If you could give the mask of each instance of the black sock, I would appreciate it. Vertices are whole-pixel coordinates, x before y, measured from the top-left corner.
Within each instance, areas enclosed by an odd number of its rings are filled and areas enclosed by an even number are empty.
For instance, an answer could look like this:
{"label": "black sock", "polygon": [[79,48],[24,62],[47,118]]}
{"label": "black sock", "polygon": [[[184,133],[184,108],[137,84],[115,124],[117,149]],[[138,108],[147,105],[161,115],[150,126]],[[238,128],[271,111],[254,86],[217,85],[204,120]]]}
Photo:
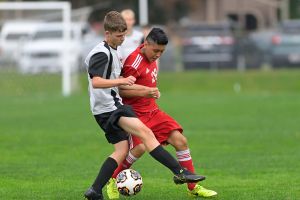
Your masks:
{"label": "black sock", "polygon": [[179,164],[169,152],[164,149],[160,144],[159,146],[158,146],[150,152],[149,152],[151,156],[161,163],[162,164],[170,169],[173,173],[174,174],[179,174],[182,168]]}
{"label": "black sock", "polygon": [[108,157],[102,165],[100,169],[99,173],[94,182],[92,186],[97,193],[103,192],[102,191],[102,189],[109,180],[113,174],[115,170],[118,166],[118,163],[113,158],[109,157]]}

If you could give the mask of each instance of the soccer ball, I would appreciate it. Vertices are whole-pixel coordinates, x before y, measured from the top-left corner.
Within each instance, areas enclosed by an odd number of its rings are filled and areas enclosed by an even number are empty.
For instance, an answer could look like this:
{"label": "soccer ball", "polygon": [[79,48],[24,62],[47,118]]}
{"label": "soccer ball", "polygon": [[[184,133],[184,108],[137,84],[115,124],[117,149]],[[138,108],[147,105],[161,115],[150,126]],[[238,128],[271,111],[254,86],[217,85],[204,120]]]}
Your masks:
{"label": "soccer ball", "polygon": [[116,178],[116,182],[117,188],[120,194],[126,196],[131,196],[135,195],[141,191],[142,187],[143,184],[141,175],[136,171],[132,169],[125,169],[118,174]]}

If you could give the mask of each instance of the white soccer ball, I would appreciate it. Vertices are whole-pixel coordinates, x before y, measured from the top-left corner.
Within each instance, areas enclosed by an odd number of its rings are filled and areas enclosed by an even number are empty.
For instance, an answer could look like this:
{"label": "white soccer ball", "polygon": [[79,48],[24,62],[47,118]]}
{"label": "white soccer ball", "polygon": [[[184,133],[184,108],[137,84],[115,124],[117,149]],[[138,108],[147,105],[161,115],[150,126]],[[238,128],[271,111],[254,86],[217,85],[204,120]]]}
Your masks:
{"label": "white soccer ball", "polygon": [[125,169],[118,174],[116,178],[116,183],[118,190],[121,195],[127,196],[131,196],[135,195],[141,191],[142,187],[143,184],[141,175],[136,171],[132,169]]}

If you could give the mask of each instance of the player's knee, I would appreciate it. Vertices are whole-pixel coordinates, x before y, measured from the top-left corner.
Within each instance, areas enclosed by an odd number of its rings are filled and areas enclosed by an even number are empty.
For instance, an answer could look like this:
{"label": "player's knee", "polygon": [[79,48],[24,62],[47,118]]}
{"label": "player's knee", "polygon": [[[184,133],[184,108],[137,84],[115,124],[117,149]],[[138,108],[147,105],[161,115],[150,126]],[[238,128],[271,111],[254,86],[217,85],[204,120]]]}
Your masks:
{"label": "player's knee", "polygon": [[126,157],[128,153],[129,149],[128,146],[127,148],[117,149],[115,150],[115,154],[122,160],[124,160]]}
{"label": "player's knee", "polygon": [[134,147],[134,148],[130,150],[133,155],[138,158],[140,157],[145,153],[146,149],[146,148],[144,144],[140,144]]}
{"label": "player's knee", "polygon": [[181,150],[186,149],[188,148],[188,144],[187,140],[184,136],[179,138],[175,141],[174,142],[173,146],[174,145],[176,149]]}
{"label": "player's knee", "polygon": [[142,154],[146,151],[145,145],[144,144],[140,144],[139,146],[138,144],[138,151],[141,155]]}
{"label": "player's knee", "polygon": [[111,157],[116,160],[116,161],[118,164],[118,165],[120,164],[125,160],[128,153],[128,151],[123,151],[125,152],[119,151],[115,151],[111,154],[110,158]]}

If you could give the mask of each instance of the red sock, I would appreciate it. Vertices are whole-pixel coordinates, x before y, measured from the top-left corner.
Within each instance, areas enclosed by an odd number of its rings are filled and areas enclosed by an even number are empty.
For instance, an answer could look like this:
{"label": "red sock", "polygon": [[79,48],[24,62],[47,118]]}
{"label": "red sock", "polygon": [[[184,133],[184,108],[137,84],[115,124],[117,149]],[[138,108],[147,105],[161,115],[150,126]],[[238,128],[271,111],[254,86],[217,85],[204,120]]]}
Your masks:
{"label": "red sock", "polygon": [[[194,173],[195,172],[192,159],[190,153],[189,149],[186,150],[181,151],[177,151],[176,153],[176,156],[179,162],[182,167],[187,169],[189,171]],[[197,183],[187,183],[188,188],[189,190],[193,190],[196,184]]]}
{"label": "red sock", "polygon": [[112,176],[112,178],[116,178],[117,176],[122,170],[130,168],[131,166],[138,158],[134,157],[129,151],[129,153],[126,158],[118,167],[114,172]]}

